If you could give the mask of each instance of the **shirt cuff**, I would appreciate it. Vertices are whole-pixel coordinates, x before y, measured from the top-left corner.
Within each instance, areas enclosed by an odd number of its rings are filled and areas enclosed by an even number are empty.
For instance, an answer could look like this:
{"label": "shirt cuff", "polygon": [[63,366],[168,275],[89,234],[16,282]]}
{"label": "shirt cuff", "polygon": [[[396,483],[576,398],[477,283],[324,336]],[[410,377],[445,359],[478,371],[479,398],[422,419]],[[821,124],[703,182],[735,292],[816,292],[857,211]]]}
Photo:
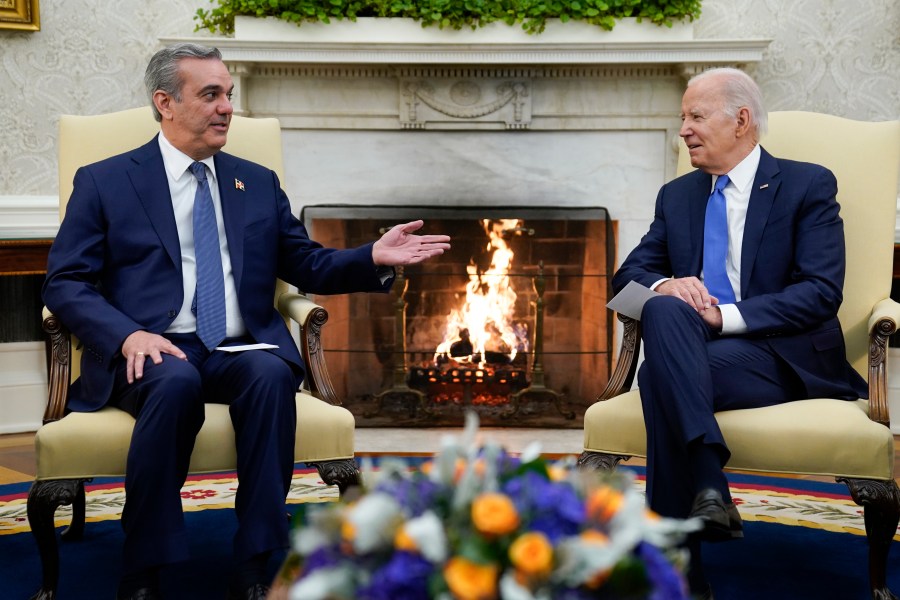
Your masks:
{"label": "shirt cuff", "polygon": [[746,333],[748,331],[748,327],[739,310],[735,304],[723,304],[718,305],[722,318],[722,326],[721,335],[734,335]]}
{"label": "shirt cuff", "polygon": [[662,284],[662,283],[670,280],[672,278],[663,278],[655,282],[650,286],[650,290],[655,291],[658,286]]}
{"label": "shirt cuff", "polygon": [[381,265],[376,267],[376,275],[379,279],[382,285],[384,285],[391,279],[395,278],[395,272],[394,267],[390,266],[385,266]]}

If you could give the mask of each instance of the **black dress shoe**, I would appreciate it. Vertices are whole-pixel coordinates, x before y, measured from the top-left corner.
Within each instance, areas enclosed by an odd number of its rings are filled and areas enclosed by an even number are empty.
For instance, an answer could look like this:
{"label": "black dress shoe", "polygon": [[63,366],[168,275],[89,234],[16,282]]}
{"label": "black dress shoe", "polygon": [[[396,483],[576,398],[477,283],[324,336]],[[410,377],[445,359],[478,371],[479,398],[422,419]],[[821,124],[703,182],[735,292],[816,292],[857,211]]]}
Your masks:
{"label": "black dress shoe", "polygon": [[737,509],[733,503],[726,505],[720,492],[712,488],[703,490],[695,497],[689,517],[699,519],[703,524],[703,529],[696,534],[701,541],[713,542],[721,542],[743,537],[743,530],[742,521]]}
{"label": "black dress shoe", "polygon": [[117,594],[117,600],[160,600],[159,592],[155,588],[143,587],[135,590],[130,594]]}
{"label": "black dress shoe", "polygon": [[228,600],[265,600],[269,590],[269,587],[263,584],[258,583],[243,589],[239,589],[232,587],[229,589]]}

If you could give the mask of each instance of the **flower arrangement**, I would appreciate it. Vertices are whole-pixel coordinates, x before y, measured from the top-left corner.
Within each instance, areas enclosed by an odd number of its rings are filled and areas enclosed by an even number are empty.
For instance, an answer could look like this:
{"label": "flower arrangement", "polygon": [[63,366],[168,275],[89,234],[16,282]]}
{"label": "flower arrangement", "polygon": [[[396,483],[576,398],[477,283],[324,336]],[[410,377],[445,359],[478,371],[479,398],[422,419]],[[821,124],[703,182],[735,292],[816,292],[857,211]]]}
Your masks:
{"label": "flower arrangement", "polygon": [[516,459],[494,444],[476,445],[477,419],[470,415],[461,438],[447,437],[434,461],[414,470],[399,461],[383,461],[377,478],[364,464],[364,487],[356,498],[326,505],[310,505],[293,533],[293,568],[281,573],[290,580],[290,600],[430,600],[550,600],[627,599],[677,600],[689,597],[679,567],[685,557],[674,546],[696,523],[661,518],[645,510],[643,497],[625,474],[607,475],[577,469],[571,461],[549,465],[533,446]]}

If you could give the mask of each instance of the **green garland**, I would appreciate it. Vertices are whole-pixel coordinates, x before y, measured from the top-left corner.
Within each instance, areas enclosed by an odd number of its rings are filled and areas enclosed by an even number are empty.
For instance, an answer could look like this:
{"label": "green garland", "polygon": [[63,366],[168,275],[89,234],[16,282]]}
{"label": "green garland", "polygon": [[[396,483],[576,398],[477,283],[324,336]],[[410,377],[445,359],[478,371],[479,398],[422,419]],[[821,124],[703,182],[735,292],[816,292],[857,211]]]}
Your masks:
{"label": "green garland", "polygon": [[632,17],[671,27],[674,21],[687,19],[692,21],[699,17],[701,0],[209,0],[215,6],[209,10],[198,9],[194,19],[199,22],[195,28],[228,34],[234,33],[234,16],[274,17],[299,25],[305,22],[318,22],[329,23],[332,19],[353,21],[358,17],[405,17],[420,21],[423,27],[434,26],[453,29],[476,28],[492,22],[500,21],[511,25],[520,24],[527,33],[542,33],[548,19],[583,21],[611,31],[618,19]]}

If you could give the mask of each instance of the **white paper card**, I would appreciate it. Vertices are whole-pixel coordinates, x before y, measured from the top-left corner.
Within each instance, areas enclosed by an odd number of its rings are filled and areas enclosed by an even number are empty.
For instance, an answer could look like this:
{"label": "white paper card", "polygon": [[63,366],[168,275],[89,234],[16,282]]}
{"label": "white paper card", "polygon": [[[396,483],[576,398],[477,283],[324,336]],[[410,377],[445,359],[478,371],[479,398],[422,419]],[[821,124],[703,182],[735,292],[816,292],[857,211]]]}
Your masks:
{"label": "white paper card", "polygon": [[280,347],[276,345],[264,343],[258,343],[256,344],[251,344],[231,346],[217,347],[216,350],[228,352],[239,352],[251,350],[266,349],[274,349]]}
{"label": "white paper card", "polygon": [[617,312],[636,320],[640,320],[643,305],[651,298],[660,294],[634,281],[631,281],[613,298],[608,302],[607,307]]}

